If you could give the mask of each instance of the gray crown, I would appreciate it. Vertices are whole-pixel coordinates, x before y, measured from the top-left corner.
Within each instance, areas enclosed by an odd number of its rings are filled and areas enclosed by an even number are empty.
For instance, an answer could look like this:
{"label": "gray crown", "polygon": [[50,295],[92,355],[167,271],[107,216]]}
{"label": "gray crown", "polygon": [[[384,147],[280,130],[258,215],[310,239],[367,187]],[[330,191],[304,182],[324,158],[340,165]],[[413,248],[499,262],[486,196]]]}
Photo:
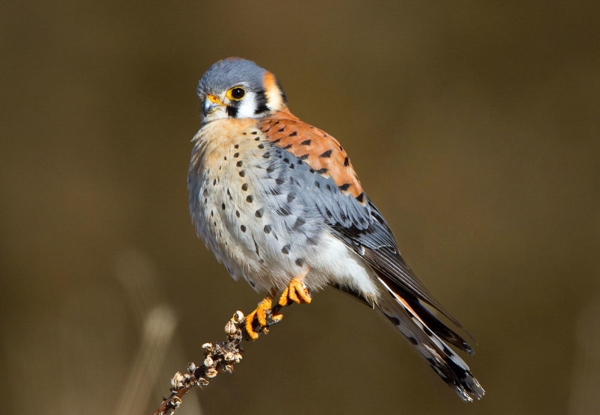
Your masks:
{"label": "gray crown", "polygon": [[197,92],[201,99],[210,93],[218,94],[234,86],[242,84],[248,89],[256,92],[263,89],[263,80],[266,70],[260,67],[251,61],[240,58],[227,58],[213,64],[207,71],[199,82]]}

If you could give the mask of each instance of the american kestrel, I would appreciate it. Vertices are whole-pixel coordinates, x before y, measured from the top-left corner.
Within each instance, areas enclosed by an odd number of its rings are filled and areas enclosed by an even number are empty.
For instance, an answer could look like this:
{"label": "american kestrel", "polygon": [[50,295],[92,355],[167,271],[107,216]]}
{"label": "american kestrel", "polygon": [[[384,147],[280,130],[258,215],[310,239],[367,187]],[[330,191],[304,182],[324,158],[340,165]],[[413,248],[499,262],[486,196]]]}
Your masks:
{"label": "american kestrel", "polygon": [[238,58],[228,58],[212,65],[199,82],[197,92],[202,103],[203,117],[201,127],[194,139],[188,178],[190,212],[197,233],[235,280],[243,277],[255,290],[269,293],[255,310],[246,317],[246,330],[252,339],[258,338],[256,324],[263,330],[268,324],[266,316],[275,304],[276,295],[282,293],[277,303],[282,307],[290,303],[311,303],[311,291],[330,286],[348,293],[386,317],[406,337],[437,373],[465,401],[481,398],[485,392],[464,361],[445,344],[443,340],[472,355],[474,351],[465,340],[430,312],[425,305],[435,308],[458,327],[464,329],[432,296],[400,255],[394,235],[382,215],[363,190],[349,158],[340,143],[327,133],[300,120],[289,111],[282,86],[274,75],[250,61]]}

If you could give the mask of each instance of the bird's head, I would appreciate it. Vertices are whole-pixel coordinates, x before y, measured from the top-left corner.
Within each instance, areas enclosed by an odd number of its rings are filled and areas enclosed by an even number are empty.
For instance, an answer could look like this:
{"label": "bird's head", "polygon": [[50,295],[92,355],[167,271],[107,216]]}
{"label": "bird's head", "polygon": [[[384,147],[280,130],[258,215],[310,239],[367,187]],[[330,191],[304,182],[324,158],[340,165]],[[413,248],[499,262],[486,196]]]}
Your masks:
{"label": "bird's head", "polygon": [[203,76],[198,85],[197,92],[203,105],[203,124],[219,119],[230,118],[260,118],[286,108],[286,97],[281,85],[273,74],[255,64],[254,62],[239,58],[228,58],[214,63]]}

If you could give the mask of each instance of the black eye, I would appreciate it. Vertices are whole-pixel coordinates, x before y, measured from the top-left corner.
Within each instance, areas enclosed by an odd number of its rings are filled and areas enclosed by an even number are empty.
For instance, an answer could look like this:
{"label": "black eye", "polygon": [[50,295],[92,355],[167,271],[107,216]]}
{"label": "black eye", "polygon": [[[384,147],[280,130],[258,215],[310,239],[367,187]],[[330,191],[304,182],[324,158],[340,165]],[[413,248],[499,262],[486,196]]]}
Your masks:
{"label": "black eye", "polygon": [[244,97],[245,95],[245,91],[243,88],[239,87],[236,87],[231,90],[231,97],[234,99],[238,100]]}

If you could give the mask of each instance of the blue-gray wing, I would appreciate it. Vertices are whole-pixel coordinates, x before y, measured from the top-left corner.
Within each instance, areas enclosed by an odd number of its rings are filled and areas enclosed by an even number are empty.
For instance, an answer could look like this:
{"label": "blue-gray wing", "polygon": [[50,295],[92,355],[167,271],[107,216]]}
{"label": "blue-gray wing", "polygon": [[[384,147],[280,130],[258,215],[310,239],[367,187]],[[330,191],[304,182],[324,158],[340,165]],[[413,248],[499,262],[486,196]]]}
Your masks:
{"label": "blue-gray wing", "polygon": [[[332,178],[321,175],[308,164],[293,154],[276,146],[272,146],[268,152],[269,160],[267,169],[274,175],[277,185],[288,181],[292,189],[296,189],[292,195],[307,208],[314,207],[320,214],[334,236],[338,238],[357,253],[378,275],[412,297],[422,300],[437,309],[464,331],[464,327],[442,307],[413,272],[399,252],[395,238],[389,226],[375,205],[364,194],[362,204],[353,196],[338,188]],[[425,314],[427,310],[415,302],[415,308],[420,306]]]}

